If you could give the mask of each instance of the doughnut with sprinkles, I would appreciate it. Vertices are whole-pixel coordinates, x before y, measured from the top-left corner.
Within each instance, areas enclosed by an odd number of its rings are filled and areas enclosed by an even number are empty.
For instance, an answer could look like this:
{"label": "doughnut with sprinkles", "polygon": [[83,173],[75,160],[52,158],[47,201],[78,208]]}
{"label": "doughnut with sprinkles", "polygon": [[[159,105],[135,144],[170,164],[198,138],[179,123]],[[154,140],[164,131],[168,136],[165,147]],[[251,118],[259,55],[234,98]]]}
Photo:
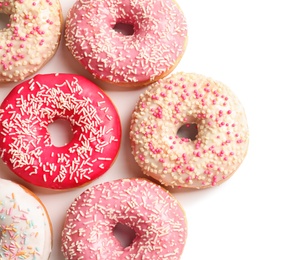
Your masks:
{"label": "doughnut with sprinkles", "polygon": [[[243,107],[237,98],[227,86],[210,78],[193,73],[185,73],[181,72],[159,81],[150,86],[145,93],[141,95],[133,113],[131,123],[130,136],[133,155],[144,174],[151,176],[166,186],[194,188],[200,189],[218,185],[230,177],[239,167],[246,155],[249,141],[248,125]],[[180,136],[178,132],[181,127],[195,125],[197,132],[194,139]]]}
{"label": "doughnut with sprinkles", "polygon": [[[98,86],[81,76],[70,74],[47,74],[36,76],[16,86],[7,96],[0,107],[0,156],[13,172],[25,180],[37,186],[54,189],[67,189],[77,187],[88,183],[106,172],[112,164],[118,153],[121,139],[121,128],[119,115],[111,100]],[[63,119],[69,122],[72,128],[73,136],[70,142],[60,147],[53,145],[47,126],[59,119]]]}
{"label": "doughnut with sprinkles", "polygon": [[42,260],[48,260],[52,249],[52,226],[46,209],[38,197],[26,188],[18,184],[8,180],[0,179],[0,259],[15,260],[27,259]]}
{"label": "doughnut with sprinkles", "polygon": [[[67,212],[64,227],[62,233],[62,249],[65,259],[69,260],[86,259],[105,259],[116,260],[120,259],[137,260],[179,260],[185,246],[187,234],[187,226],[185,214],[177,200],[167,191],[160,186],[153,183],[145,179],[132,179],[116,180],[99,184],[92,187],[83,192],[71,205]],[[123,247],[118,239],[114,236],[113,231],[118,224],[122,224],[135,231],[135,237],[129,246]]]}
{"label": "doughnut with sprinkles", "polygon": [[[94,77],[106,82],[125,87],[133,87],[147,85],[169,74],[176,66],[181,59],[185,50],[187,43],[187,26],[185,18],[182,11],[176,2],[172,0],[105,0],[77,0],[69,12],[66,21],[66,28],[65,32],[66,44],[75,59],[79,61]],[[127,35],[115,29],[121,25],[132,26],[132,35]]]}
{"label": "doughnut with sprinkles", "polygon": [[3,13],[9,15],[9,22],[6,27],[0,30],[0,82],[18,82],[34,74],[52,58],[58,48],[61,36],[62,26],[62,13],[59,0],[0,0],[0,14]]}

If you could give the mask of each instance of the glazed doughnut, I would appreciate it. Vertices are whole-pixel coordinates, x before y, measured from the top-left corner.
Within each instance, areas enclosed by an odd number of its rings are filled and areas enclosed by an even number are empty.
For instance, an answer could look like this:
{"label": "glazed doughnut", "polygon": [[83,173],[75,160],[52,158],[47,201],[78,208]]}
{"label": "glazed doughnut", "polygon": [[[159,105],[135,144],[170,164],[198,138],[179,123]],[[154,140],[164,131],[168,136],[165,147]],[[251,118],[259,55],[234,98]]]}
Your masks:
{"label": "glazed doughnut", "polygon": [[[81,76],[70,74],[49,74],[45,75],[38,75],[16,86],[5,99],[0,108],[0,156],[13,172],[28,182],[38,186],[54,189],[67,189],[80,186],[87,183],[100,176],[110,168],[119,150],[121,138],[121,128],[119,116],[112,102],[108,97],[98,86]],[[60,147],[53,145],[47,126],[59,119],[63,119],[69,122],[72,128],[73,136],[69,143]]]}
{"label": "glazed doughnut", "polygon": [[26,188],[8,180],[0,179],[0,251],[0,259],[26,259],[45,260],[49,258],[52,248],[52,226],[46,209],[40,200],[30,191]]}
{"label": "glazed doughnut", "polygon": [[0,30],[0,82],[11,81],[17,82],[33,74],[45,64],[55,53],[59,44],[61,34],[62,22],[62,14],[59,0],[6,0],[0,2],[0,13],[8,14],[10,17],[10,22],[4,29]]}
{"label": "glazed doughnut", "polygon": [[[66,30],[65,32],[66,44],[73,56],[96,78],[117,85],[130,87],[146,85],[168,75],[176,66],[182,57],[187,43],[187,27],[185,18],[177,3],[172,0],[143,0],[139,1],[131,0],[118,1],[114,0],[100,1],[87,0],[83,1],[78,0],[69,11],[66,21]],[[133,35],[124,35],[115,28],[120,25],[132,26]]]}
{"label": "glazed doughnut", "polygon": [[[242,106],[237,98],[228,87],[221,83],[194,73],[177,73],[171,76],[153,84],[145,93],[141,95],[132,116],[130,134],[132,152],[137,163],[141,168],[143,173],[156,179],[166,186],[194,188],[207,188],[221,183],[235,172],[245,157],[248,145],[248,128],[245,113]],[[182,126],[196,126],[195,139],[179,136],[178,132]]]}
{"label": "glazed doughnut", "polygon": [[[144,179],[122,179],[96,185],[83,192],[79,197],[77,197],[68,210],[62,234],[62,249],[65,259],[105,259],[118,260],[116,259],[171,260],[179,259],[184,247],[187,234],[187,229],[185,215],[178,202],[174,197],[160,186]],[[113,231],[115,227],[119,223],[123,224],[135,231],[135,237],[131,244],[124,248],[114,235]]]}

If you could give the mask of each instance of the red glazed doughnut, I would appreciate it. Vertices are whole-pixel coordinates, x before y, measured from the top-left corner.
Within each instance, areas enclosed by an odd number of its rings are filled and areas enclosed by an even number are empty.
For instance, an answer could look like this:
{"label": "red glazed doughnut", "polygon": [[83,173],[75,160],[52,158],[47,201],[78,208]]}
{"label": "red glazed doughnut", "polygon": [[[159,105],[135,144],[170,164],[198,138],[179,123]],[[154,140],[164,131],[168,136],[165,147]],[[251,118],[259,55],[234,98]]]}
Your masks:
{"label": "red glazed doughnut", "polygon": [[[120,146],[121,128],[119,116],[112,102],[100,88],[85,78],[77,75],[67,74],[51,74],[47,75],[39,75],[16,86],[5,99],[0,108],[0,149],[2,158],[12,171],[25,180],[35,185],[53,189],[66,189],[80,186],[98,177],[108,170],[116,157]],[[73,133],[73,139],[64,146],[60,147],[53,146],[47,126],[59,119],[69,120]]]}
{"label": "red glazed doughnut", "polygon": [[[141,96],[132,116],[130,136],[133,155],[144,173],[158,180],[162,183],[173,187],[204,188],[214,186],[221,183],[233,174],[241,164],[246,154],[248,145],[248,128],[245,113],[242,106],[237,98],[228,87],[221,83],[197,74],[187,73],[177,73],[154,84]],[[178,136],[178,132],[182,126],[191,126],[197,127],[194,139],[182,136]]]}
{"label": "red glazed doughnut", "polygon": [[6,0],[0,2],[0,13],[8,14],[10,17],[10,21],[6,28],[0,30],[0,82],[11,81],[17,82],[33,74],[45,64],[55,53],[59,44],[61,34],[62,22],[62,13],[59,0],[40,0],[36,1],[20,0]]}
{"label": "red glazed doughnut", "polygon": [[[186,242],[187,230],[185,215],[178,202],[174,197],[160,186],[144,179],[123,179],[110,182],[102,183],[90,188],[77,197],[68,210],[62,234],[62,249],[65,259],[101,259],[105,260],[108,259],[115,260],[119,259],[150,260],[179,260]],[[135,237],[131,244],[124,248],[114,235],[113,230],[119,222],[135,231]]]}
{"label": "red glazed doughnut", "polygon": [[[176,66],[183,55],[187,42],[187,27],[184,15],[176,2],[172,0],[140,0],[142,1],[128,0],[118,1],[114,0],[100,1],[87,0],[76,2],[69,12],[66,21],[66,29],[65,34],[66,40],[66,44],[74,57],[95,77],[104,81],[118,85],[130,87],[145,85],[157,80],[169,74]],[[133,35],[125,35],[117,31],[114,27],[121,24],[126,24],[133,27]]]}
{"label": "red glazed doughnut", "polygon": [[53,239],[52,236],[52,225],[46,209],[38,197],[26,188],[18,184],[8,180],[0,179],[0,251],[0,259],[7,260],[27,259],[42,260],[49,259],[52,248]]}

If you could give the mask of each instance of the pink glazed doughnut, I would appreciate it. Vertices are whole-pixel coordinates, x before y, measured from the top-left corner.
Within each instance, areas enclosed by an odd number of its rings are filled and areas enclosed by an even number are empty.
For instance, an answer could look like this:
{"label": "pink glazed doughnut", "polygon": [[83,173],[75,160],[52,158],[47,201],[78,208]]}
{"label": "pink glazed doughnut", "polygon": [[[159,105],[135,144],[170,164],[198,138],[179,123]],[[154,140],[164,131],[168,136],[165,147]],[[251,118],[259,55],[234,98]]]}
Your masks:
{"label": "pink glazed doughnut", "polygon": [[[166,186],[202,189],[220,184],[233,174],[241,164],[247,152],[249,137],[247,122],[244,110],[240,102],[230,89],[221,83],[194,73],[177,73],[169,77],[161,80],[150,86],[146,92],[141,95],[132,116],[130,135],[132,151],[136,161],[144,173],[156,179]],[[179,132],[182,126],[190,127],[191,124],[196,130],[194,140],[184,136],[180,137]]]}
{"label": "pink glazed doughnut", "polygon": [[[182,57],[187,43],[187,27],[185,18],[181,10],[176,2],[172,0],[125,0],[121,1],[113,0],[101,1],[87,0],[78,0],[70,10],[66,20],[66,29],[65,34],[66,40],[66,44],[73,56],[96,78],[117,85],[130,87],[146,85],[168,75],[176,66]],[[132,27],[133,35],[126,35],[116,30],[116,27],[124,24]]]}
{"label": "pink glazed doughnut", "polygon": [[[108,259],[115,260],[119,259],[144,260],[172,260],[179,259],[185,245],[185,241],[187,236],[187,226],[184,212],[178,202],[170,193],[159,186],[145,179],[122,179],[110,182],[102,183],[90,188],[77,197],[70,207],[67,212],[65,223],[62,233],[62,249],[65,259],[71,260],[72,259]],[[123,224],[135,231],[135,237],[131,244],[124,248],[116,238],[113,233],[114,228],[119,223]]]}
{"label": "pink glazed doughnut", "polygon": [[[120,147],[121,129],[119,116],[112,102],[108,97],[98,86],[81,76],[69,74],[48,74],[46,75],[39,75],[16,86],[5,99],[0,108],[0,155],[3,160],[13,172],[28,182],[38,186],[54,189],[67,189],[77,187],[87,183],[100,176],[108,170],[114,161]],[[53,145],[47,126],[59,119],[67,120],[71,125],[73,136],[70,142],[60,147]]]}
{"label": "pink glazed doughnut", "polygon": [[62,13],[59,0],[2,0],[0,3],[0,15],[3,13],[9,15],[10,20],[6,27],[0,30],[0,82],[20,81],[33,74],[50,60],[57,50],[61,36],[62,22]]}

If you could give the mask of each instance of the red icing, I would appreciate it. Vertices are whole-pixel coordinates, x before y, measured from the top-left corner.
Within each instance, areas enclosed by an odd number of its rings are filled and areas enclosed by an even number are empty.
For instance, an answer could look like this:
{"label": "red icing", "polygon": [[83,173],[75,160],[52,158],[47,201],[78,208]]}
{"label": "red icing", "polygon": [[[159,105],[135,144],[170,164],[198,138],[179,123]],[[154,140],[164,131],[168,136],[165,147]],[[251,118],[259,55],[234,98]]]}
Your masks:
{"label": "red icing", "polygon": [[[80,186],[104,174],[111,166],[119,150],[121,137],[121,128],[119,116],[112,102],[98,86],[81,76],[69,74],[50,74],[48,75],[39,75],[16,86],[3,102],[0,108],[0,131],[1,157],[13,172],[25,180],[35,185],[55,189],[66,189]],[[69,121],[72,127],[73,139],[63,147],[57,147],[53,145],[47,127],[51,123],[58,119],[64,119]]]}

